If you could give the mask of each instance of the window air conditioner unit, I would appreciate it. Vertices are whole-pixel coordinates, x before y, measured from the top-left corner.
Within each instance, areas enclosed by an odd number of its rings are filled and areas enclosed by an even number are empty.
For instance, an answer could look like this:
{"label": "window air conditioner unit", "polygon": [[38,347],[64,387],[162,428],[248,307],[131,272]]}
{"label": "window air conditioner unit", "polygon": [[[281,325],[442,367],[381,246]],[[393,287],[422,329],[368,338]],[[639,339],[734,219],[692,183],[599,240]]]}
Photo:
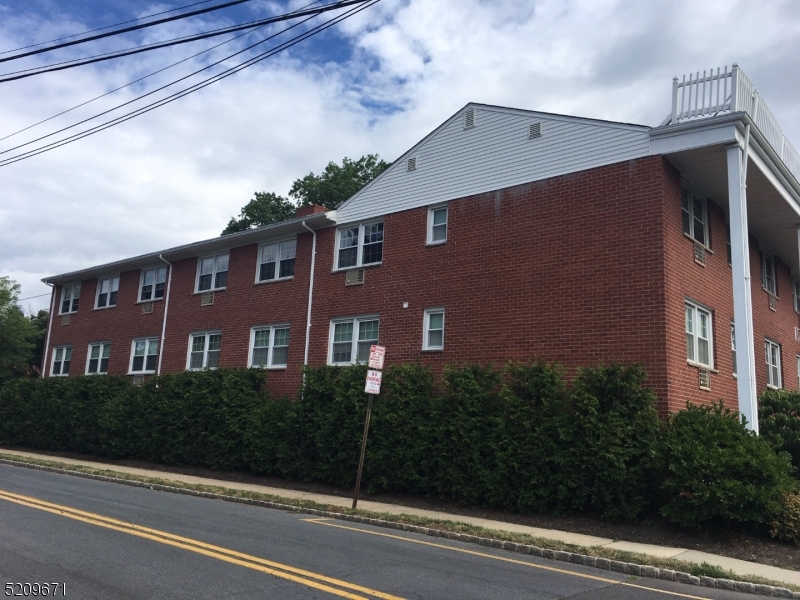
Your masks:
{"label": "window air conditioner unit", "polygon": [[209,306],[214,304],[214,292],[206,292],[201,295],[201,306]]}
{"label": "window air conditioner unit", "polygon": [[142,304],[142,314],[148,314],[153,312],[153,302],[147,302]]}
{"label": "window air conditioner unit", "polygon": [[364,284],[364,269],[354,269],[346,272],[345,286],[362,285]]}

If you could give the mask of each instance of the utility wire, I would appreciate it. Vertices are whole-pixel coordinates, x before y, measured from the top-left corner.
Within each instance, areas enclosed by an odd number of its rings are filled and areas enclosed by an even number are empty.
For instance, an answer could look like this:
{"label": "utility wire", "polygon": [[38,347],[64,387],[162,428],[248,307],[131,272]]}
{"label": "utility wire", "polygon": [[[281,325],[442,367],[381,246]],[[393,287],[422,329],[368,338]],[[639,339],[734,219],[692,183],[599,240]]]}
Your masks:
{"label": "utility wire", "polygon": [[[98,114],[63,128],[0,152],[0,156],[63,132],[126,106],[196,75],[270,40],[306,22],[321,13],[352,4],[353,0],[344,0],[341,2],[319,7],[318,12],[260,41],[245,48],[171,82]],[[363,4],[366,0],[354,0]]]}
{"label": "utility wire", "polygon": [[153,103],[90,129],[63,139],[0,161],[0,168],[73,142],[129,120],[158,108],[223,79],[295,45],[300,42],[378,3],[381,0],[365,0],[365,3],[346,12],[276,47],[208,79]]}
{"label": "utility wire", "polygon": [[[237,39],[255,32],[264,26],[259,26],[214,45],[174,63],[164,67],[93,98],[40,121],[5,136],[0,137],[0,141],[7,139],[77,109],[97,100],[130,86],[185,62]],[[297,10],[299,11],[303,10],[320,2],[322,0],[315,0],[315,1]],[[207,2],[212,0],[203,0]]]}
{"label": "utility wire", "polygon": [[[82,59],[76,59],[42,67],[37,67],[20,71],[6,73],[0,76],[0,83],[12,81],[50,72],[58,71],[153,50],[200,40],[229,33],[291,19],[311,14],[318,14],[319,9],[311,9],[268,18],[198,34],[124,50],[112,52]],[[337,2],[336,6],[346,6],[359,3],[366,0],[347,0],[343,2]]]}
{"label": "utility wire", "polygon": [[17,302],[21,302],[27,300],[41,297],[51,295],[51,294],[49,291],[48,293],[42,294],[35,296],[18,299]]}
{"label": "utility wire", "polygon": [[213,1],[214,0],[202,0],[202,1],[153,14],[111,25],[61,37],[51,40],[28,45],[9,50],[0,51],[0,55],[18,51],[59,41],[82,35],[115,27],[169,13],[188,8]]}
{"label": "utility wire", "polygon": [[93,36],[59,44],[45,48],[34,50],[4,58],[0,58],[0,62],[5,62],[58,49],[112,36],[149,27],[206,13],[251,1],[249,0],[232,0],[223,4],[169,17],[144,24],[137,25]]}

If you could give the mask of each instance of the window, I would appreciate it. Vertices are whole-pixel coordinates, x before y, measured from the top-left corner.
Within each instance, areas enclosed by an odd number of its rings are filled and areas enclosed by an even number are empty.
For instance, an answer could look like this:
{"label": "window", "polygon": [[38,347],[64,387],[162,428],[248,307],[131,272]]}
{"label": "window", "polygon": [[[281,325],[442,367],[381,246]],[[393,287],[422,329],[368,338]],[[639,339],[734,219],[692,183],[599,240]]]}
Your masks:
{"label": "window", "polygon": [[69,373],[71,360],[72,346],[53,347],[53,356],[51,370],[51,376],[67,376]]}
{"label": "window", "polygon": [[213,369],[219,367],[219,359],[221,343],[221,333],[217,332],[204,332],[190,335],[188,370]]}
{"label": "window", "polygon": [[153,338],[135,339],[132,343],[132,353],[131,358],[130,373],[155,373],[159,346],[158,338]]}
{"label": "window", "polygon": [[330,348],[330,364],[352,364],[356,362],[367,362],[369,358],[370,346],[378,343],[379,327],[379,319],[374,316],[368,317],[351,318],[333,321],[331,325]]}
{"label": "window", "polygon": [[445,242],[447,238],[447,228],[448,206],[441,206],[428,209],[428,227],[427,244],[437,244]]}
{"label": "window", "polygon": [[337,245],[337,269],[342,269],[380,263],[382,259],[382,251],[384,227],[383,221],[374,223],[362,224],[338,230]]}
{"label": "window", "polygon": [[708,235],[706,204],[704,199],[689,189],[683,187],[682,192],[682,206],[683,232],[694,240],[707,247],[710,247]]}
{"label": "window", "polygon": [[687,361],[706,367],[712,367],[713,350],[712,345],[712,324],[710,311],[693,303],[685,302],[685,318],[687,353]]}
{"label": "window", "polygon": [[167,267],[161,267],[142,270],[141,275],[139,301],[144,302],[164,297]]}
{"label": "window", "polygon": [[64,285],[62,288],[62,297],[60,314],[67,314],[76,312],[78,309],[81,284],[79,282],[74,284]]}
{"label": "window", "polygon": [[257,276],[257,282],[269,281],[279,279],[293,277],[296,251],[296,239],[283,242],[261,246],[259,250],[259,264]]}
{"label": "window", "polygon": [[729,266],[732,266],[732,254],[731,237],[731,233],[730,224],[726,222],[726,243],[727,261]]}
{"label": "window", "polygon": [[288,365],[289,325],[256,327],[251,330],[251,354],[249,366],[267,368],[284,368]]}
{"label": "window", "polygon": [[768,254],[765,252],[761,252],[762,272],[762,287],[768,292],[777,297],[777,292],[775,270],[775,261],[773,256]]}
{"label": "window", "polygon": [[89,352],[88,356],[86,374],[107,374],[111,347],[111,343],[105,342],[103,343],[94,343],[89,345]]}
{"label": "window", "polygon": [[737,375],[737,362],[736,347],[735,328],[735,324],[731,321],[730,328],[731,343],[732,359],[732,371],[733,375]]}
{"label": "window", "polygon": [[780,347],[777,343],[767,339],[765,342],[765,354],[767,370],[767,387],[778,389],[782,387],[781,378],[781,364]]}
{"label": "window", "polygon": [[214,256],[199,259],[198,266],[198,276],[196,290],[198,292],[222,289],[226,287],[229,259],[229,254],[225,253]]}
{"label": "window", "polygon": [[800,281],[794,279],[793,284],[793,288],[794,310],[800,314]]}
{"label": "window", "polygon": [[119,277],[117,276],[97,280],[98,282],[96,304],[96,308],[112,307],[116,305],[119,283]]}
{"label": "window", "polygon": [[426,309],[424,315],[424,319],[423,350],[442,350],[444,341],[444,309],[439,308],[435,309]]}
{"label": "window", "polygon": [[[797,362],[797,368],[798,380],[800,383],[800,355],[798,355],[796,356]],[[799,388],[800,390],[800,385]]]}

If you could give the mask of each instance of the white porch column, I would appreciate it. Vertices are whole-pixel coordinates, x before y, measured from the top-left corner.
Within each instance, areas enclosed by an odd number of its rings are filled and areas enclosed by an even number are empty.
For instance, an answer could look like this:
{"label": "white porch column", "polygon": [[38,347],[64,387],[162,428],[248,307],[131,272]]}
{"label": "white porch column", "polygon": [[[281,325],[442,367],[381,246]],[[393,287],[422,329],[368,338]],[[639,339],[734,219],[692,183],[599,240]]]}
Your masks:
{"label": "white porch column", "polygon": [[742,162],[743,152],[739,145],[727,148],[728,191],[729,201],[734,311],[734,318],[736,338],[736,358],[739,412],[747,419],[747,427],[758,434],[758,419],[755,368],[756,354],[754,344],[753,317],[752,306],[746,195],[746,188]]}

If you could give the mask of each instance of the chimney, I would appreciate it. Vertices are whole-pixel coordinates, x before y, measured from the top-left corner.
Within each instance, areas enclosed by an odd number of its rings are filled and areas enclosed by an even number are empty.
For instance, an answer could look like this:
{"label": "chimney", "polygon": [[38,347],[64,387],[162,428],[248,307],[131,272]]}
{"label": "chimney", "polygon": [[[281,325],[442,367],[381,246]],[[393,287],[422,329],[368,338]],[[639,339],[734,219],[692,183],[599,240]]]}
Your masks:
{"label": "chimney", "polygon": [[328,210],[326,207],[318,205],[309,205],[298,207],[296,213],[296,218],[300,218],[308,216],[312,214],[327,212]]}

